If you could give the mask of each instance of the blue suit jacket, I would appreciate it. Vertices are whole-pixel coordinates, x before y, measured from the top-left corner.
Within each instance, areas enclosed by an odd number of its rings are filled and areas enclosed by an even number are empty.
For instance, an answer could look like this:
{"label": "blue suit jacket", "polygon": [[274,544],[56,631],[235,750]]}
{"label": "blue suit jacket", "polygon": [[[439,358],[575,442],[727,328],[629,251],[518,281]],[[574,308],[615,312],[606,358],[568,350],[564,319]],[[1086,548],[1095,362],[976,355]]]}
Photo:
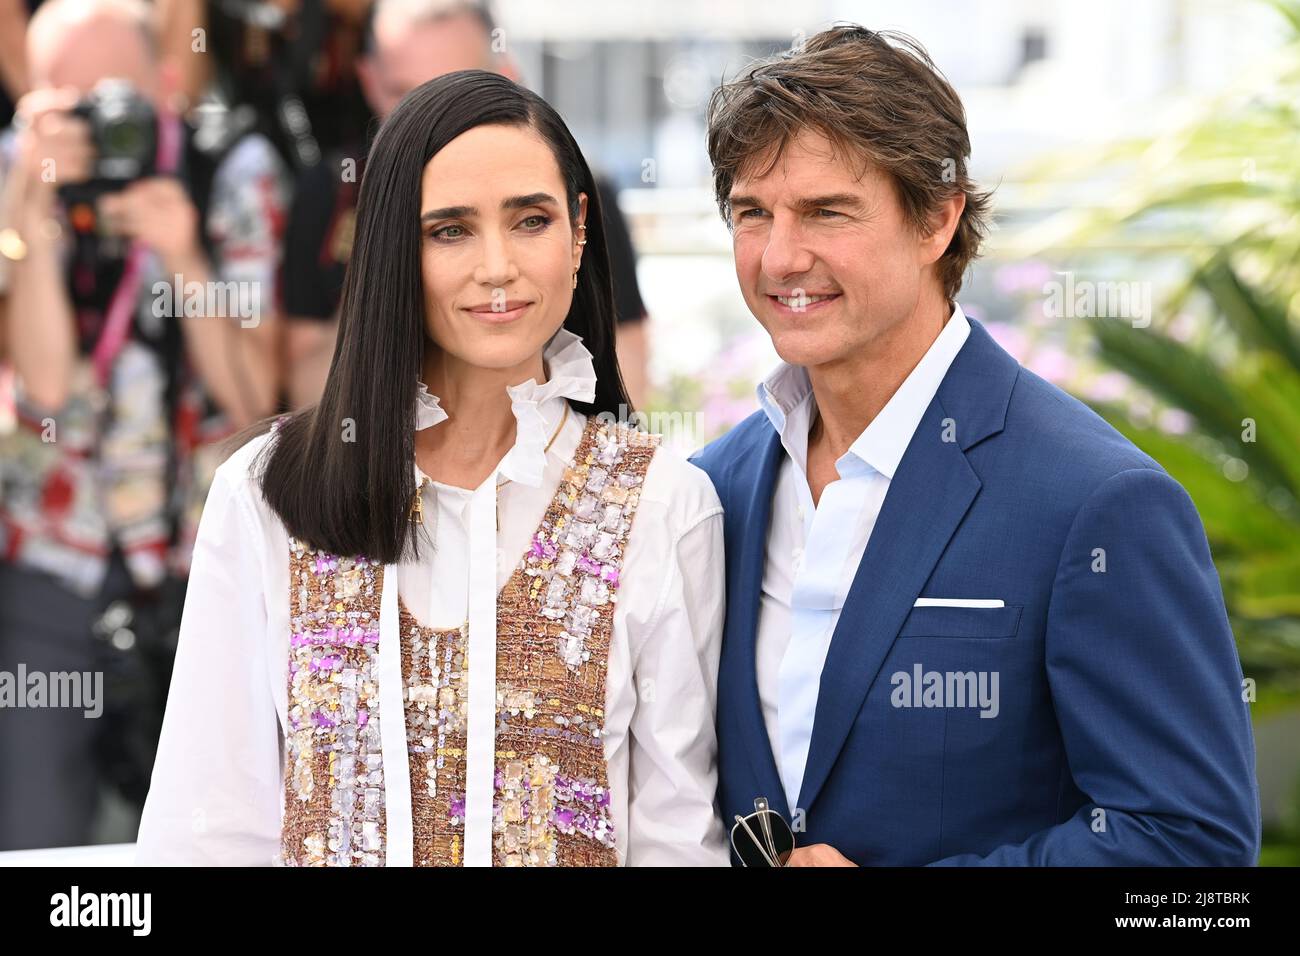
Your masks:
{"label": "blue suit jacket", "polygon": [[[727,828],[761,795],[796,824],[798,845],[828,843],[859,864],[1162,865],[1252,865],[1258,856],[1260,824],[1253,737],[1238,658],[1203,527],[1187,493],[1157,464],[1080,403],[1021,367],[973,320],[972,329],[914,435],[892,481],[830,643],[796,815],[787,804],[762,716],[755,675],[755,640],[771,500],[783,446],[764,414],[756,413],[692,459],[711,476],[725,510],[728,602],[718,688],[719,804]],[[925,672],[998,674],[999,713],[986,719],[976,707],[894,706],[917,665]],[[981,609],[912,606],[919,597],[1003,599],[1005,608]]]}

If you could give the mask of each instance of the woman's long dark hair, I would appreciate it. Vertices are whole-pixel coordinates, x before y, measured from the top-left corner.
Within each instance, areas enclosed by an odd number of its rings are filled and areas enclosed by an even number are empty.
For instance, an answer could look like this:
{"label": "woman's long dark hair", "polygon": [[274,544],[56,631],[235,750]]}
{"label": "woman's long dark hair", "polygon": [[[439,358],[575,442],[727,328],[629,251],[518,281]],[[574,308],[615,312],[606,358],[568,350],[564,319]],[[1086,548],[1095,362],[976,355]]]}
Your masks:
{"label": "woman's long dark hair", "polygon": [[502,76],[478,69],[443,75],[409,92],[382,125],[369,152],[359,194],[353,248],[342,291],[339,336],[320,403],[281,422],[259,479],[265,498],[293,536],[328,552],[394,563],[415,550],[415,527],[407,519],[415,491],[413,471],[417,382],[422,372],[426,335],[421,257],[421,176],[428,161],[459,134],[486,124],[531,127],[551,146],[564,181],[571,222],[576,219],[580,193],[587,193],[586,246],[565,328],[579,335],[593,355],[597,379],[595,401],[572,406],[589,415],[631,408],[615,357],[615,307],[603,220],[593,175],[562,118],[542,98]]}

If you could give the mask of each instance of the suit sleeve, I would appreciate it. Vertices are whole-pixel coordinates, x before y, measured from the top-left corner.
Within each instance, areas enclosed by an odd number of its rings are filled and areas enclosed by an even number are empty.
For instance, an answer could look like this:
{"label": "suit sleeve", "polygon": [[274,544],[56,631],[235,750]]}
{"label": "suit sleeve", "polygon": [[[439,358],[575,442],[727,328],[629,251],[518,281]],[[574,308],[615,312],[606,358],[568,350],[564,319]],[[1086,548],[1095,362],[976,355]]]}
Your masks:
{"label": "suit sleeve", "polygon": [[1260,823],[1253,736],[1241,668],[1202,524],[1188,495],[1170,476],[1155,469],[1135,469],[1113,475],[1095,490],[1077,514],[1061,555],[1048,612],[1045,658],[1049,686],[1074,783],[1090,801],[1066,821],[985,855],[965,854],[944,858],[931,865],[1066,865],[1070,866],[1253,865],[1259,853]]}

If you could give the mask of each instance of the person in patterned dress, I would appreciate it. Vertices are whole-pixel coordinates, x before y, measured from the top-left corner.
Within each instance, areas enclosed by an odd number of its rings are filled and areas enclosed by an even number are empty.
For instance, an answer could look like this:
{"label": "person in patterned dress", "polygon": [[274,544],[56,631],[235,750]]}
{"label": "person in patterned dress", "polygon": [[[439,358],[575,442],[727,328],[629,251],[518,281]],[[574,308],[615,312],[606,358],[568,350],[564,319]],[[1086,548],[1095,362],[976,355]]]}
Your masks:
{"label": "person in patterned dress", "polygon": [[563,121],[542,99],[499,74],[470,69],[440,77],[413,90],[385,120],[366,162],[335,355],[320,403],[276,421],[219,467],[202,519],[162,739],[137,843],[139,863],[439,866],[727,865],[725,834],[715,808],[714,694],[724,612],[722,512],[707,476],[631,426],[614,350],[615,310],[603,224],[591,172]]}

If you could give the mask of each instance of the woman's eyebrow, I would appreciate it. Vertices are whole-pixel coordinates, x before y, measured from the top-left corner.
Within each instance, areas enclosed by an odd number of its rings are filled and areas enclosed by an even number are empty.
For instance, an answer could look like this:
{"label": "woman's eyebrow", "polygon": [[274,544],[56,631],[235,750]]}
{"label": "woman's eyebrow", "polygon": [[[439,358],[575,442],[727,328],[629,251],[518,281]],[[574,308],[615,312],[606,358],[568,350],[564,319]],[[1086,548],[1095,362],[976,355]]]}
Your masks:
{"label": "woman's eyebrow", "polygon": [[[501,205],[502,210],[520,209],[548,203],[558,205],[558,201],[548,193],[542,192],[537,192],[530,194],[512,197],[502,200]],[[422,222],[446,218],[456,218],[471,217],[477,215],[479,210],[475,207],[465,205],[444,207],[427,211],[420,216]]]}
{"label": "woman's eyebrow", "polygon": [[503,201],[501,205],[502,209],[519,209],[537,205],[551,204],[558,205],[558,201],[549,194],[542,192],[537,192],[529,194],[510,198]]}

